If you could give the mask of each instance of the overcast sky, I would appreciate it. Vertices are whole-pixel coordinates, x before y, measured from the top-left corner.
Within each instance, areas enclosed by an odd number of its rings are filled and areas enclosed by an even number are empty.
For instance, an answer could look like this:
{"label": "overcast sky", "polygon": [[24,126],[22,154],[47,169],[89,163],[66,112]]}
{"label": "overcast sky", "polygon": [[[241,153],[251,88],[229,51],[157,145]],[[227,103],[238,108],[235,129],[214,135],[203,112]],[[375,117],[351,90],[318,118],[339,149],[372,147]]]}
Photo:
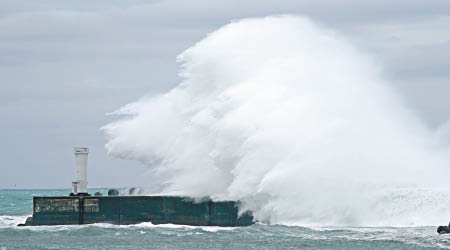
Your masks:
{"label": "overcast sky", "polygon": [[0,146],[0,188],[69,188],[75,176],[73,146],[88,146],[91,151],[88,164],[89,187],[148,186],[152,184],[145,175],[146,168],[135,162],[116,159],[107,156],[104,147],[105,139],[99,128],[115,118],[104,115],[145,95],[153,95],[173,88],[178,82],[176,56],[212,31],[236,19],[248,17],[260,17],[276,14],[293,14],[304,15],[348,37],[356,46],[379,62],[388,81],[431,129],[436,129],[450,119],[450,1],[420,0],[372,1],[350,0],[281,1],[269,0],[248,1],[154,0],[117,1],[109,0],[87,1],[34,0],[0,0]]}

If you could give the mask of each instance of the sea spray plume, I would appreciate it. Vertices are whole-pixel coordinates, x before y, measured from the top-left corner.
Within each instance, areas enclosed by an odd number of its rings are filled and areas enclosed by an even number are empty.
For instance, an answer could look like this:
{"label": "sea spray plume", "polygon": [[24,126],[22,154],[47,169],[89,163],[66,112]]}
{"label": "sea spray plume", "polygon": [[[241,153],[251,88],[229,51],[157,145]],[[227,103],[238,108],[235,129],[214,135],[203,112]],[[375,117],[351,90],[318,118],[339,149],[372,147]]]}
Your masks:
{"label": "sea spray plume", "polygon": [[[216,200],[235,199],[243,201],[246,208],[251,209],[258,220],[273,223],[305,225],[398,225],[428,222],[439,223],[432,212],[427,218],[414,217],[416,209],[392,213],[392,206],[403,206],[398,200],[390,198],[391,189],[411,185],[432,185],[436,182],[444,183],[440,177],[447,176],[448,161],[439,149],[430,146],[431,133],[404,107],[390,88],[380,77],[376,66],[338,34],[323,28],[302,17],[288,16],[271,17],[239,20],[222,27],[179,55],[178,60],[182,65],[180,75],[183,79],[179,86],[164,94],[142,99],[120,109],[116,114],[131,115],[127,118],[107,125],[103,129],[109,139],[106,148],[109,154],[122,158],[139,160],[151,168],[150,184],[154,191],[166,194],[190,195],[195,197],[210,196]],[[450,210],[439,213],[440,218],[450,218]]]}

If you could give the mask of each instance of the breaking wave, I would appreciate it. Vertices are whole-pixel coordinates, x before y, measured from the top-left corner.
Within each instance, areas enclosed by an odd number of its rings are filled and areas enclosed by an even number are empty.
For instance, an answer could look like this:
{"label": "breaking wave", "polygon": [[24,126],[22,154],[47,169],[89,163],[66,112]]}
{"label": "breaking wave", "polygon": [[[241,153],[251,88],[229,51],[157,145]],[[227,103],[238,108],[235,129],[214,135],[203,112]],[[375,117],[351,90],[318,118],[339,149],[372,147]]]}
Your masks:
{"label": "breaking wave", "polygon": [[27,218],[28,217],[32,215],[26,216],[14,216],[4,215],[0,215],[0,229],[5,228],[12,228],[17,227],[17,225],[25,222]]}
{"label": "breaking wave", "polygon": [[148,193],[187,195],[195,197],[209,196],[217,200],[243,200],[243,209],[251,209],[258,221],[291,225],[349,225],[353,226],[432,225],[450,218],[448,179],[448,148],[437,142],[434,135],[406,106],[380,74],[378,66],[340,35],[303,17],[289,16],[271,16],[264,18],[246,19],[235,21],[219,29],[179,55],[181,84],[166,93],[145,98],[125,106],[113,113],[125,117],[102,128],[108,139],[106,147],[109,154],[120,158],[138,160],[149,167]]}

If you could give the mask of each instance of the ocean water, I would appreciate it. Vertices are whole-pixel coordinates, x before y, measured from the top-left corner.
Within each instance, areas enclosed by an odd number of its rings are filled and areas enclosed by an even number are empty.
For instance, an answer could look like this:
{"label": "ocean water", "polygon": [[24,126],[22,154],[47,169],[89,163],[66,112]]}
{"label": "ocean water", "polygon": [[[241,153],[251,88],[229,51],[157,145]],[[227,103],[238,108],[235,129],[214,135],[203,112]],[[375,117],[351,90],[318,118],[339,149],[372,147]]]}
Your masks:
{"label": "ocean water", "polygon": [[[17,223],[23,223],[32,212],[32,195],[67,195],[71,190],[0,190],[0,250],[15,249],[446,249],[450,248],[450,235],[437,235],[435,226],[425,227],[310,227],[257,224],[248,227],[236,228],[202,227],[175,225],[153,225],[149,222],[136,225],[120,226],[104,224],[60,226],[17,227]],[[107,190],[89,190],[93,192]]]}

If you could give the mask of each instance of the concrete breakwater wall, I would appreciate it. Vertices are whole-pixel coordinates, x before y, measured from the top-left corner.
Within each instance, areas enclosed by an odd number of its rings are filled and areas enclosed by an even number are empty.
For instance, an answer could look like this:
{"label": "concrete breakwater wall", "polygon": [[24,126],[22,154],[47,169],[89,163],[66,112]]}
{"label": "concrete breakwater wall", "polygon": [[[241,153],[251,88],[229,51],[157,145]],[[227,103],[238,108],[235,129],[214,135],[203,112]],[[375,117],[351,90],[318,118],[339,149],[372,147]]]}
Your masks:
{"label": "concrete breakwater wall", "polygon": [[167,196],[64,196],[50,197],[33,197],[33,216],[27,219],[25,226],[48,225],[66,225],[79,224],[108,223],[120,225],[134,224],[144,222],[150,222],[154,224],[176,224],[200,226],[245,226],[253,224],[253,217],[251,212],[246,212],[239,216],[238,211],[238,202],[232,201],[215,202],[210,200],[195,202],[191,199],[185,197]]}

